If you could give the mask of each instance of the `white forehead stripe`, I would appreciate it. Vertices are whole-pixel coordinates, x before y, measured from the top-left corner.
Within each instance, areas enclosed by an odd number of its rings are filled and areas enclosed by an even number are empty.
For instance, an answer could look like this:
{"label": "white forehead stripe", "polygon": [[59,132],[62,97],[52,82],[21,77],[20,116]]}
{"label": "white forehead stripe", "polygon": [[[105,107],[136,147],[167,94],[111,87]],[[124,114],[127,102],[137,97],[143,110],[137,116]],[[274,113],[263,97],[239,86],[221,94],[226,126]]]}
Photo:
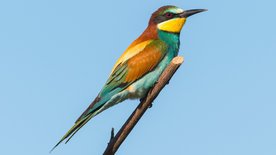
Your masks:
{"label": "white forehead stripe", "polygon": [[184,12],[185,11],[179,8],[170,8],[172,9],[167,9],[169,10],[165,11],[165,13],[169,12],[177,14],[180,13]]}
{"label": "white forehead stripe", "polygon": [[179,8],[177,8],[176,11],[177,13],[181,13],[185,11]]}

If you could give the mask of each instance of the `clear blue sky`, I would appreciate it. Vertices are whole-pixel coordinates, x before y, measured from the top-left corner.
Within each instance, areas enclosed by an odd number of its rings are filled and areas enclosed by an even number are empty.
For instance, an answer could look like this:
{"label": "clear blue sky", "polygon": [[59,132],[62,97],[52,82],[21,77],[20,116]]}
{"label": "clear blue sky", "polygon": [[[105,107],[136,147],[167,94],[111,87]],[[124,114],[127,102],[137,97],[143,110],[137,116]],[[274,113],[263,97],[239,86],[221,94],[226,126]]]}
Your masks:
{"label": "clear blue sky", "polygon": [[[166,1],[162,0],[116,1],[98,1],[82,0],[78,1],[64,0],[60,1],[52,0],[45,1],[29,0],[11,0],[0,2],[0,102],[1,106],[0,119],[1,123],[0,134],[0,154],[15,155],[48,155],[48,152],[73,124],[76,119],[90,103],[101,89],[118,57],[122,54],[132,41],[140,35],[146,27],[151,13],[161,6],[171,4],[186,9],[204,8],[210,11],[190,17],[187,21],[181,34],[181,46],[179,54],[185,58],[185,62],[175,75],[170,83],[156,99],[152,108],[148,110],[118,151],[118,155],[151,155],[155,154],[208,155],[276,155],[276,149],[276,89],[276,46],[275,42],[276,38],[275,1],[271,0],[230,0],[226,1],[214,0]],[[59,146],[52,154],[57,155],[69,155],[73,154],[92,155],[97,155],[103,152],[110,137],[110,131],[113,126],[117,132],[139,102],[135,100],[124,102],[102,113],[93,119],[75,135],[68,144]]]}

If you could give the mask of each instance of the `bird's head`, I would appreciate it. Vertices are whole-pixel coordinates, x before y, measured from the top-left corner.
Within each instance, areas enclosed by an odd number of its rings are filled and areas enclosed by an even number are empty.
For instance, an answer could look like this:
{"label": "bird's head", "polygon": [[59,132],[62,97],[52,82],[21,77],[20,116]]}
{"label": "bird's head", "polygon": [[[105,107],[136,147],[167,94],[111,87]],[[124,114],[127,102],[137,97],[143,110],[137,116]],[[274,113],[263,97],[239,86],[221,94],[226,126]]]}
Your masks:
{"label": "bird's head", "polygon": [[186,18],[197,13],[202,12],[207,10],[203,9],[199,9],[187,10],[185,11],[175,6],[164,6],[160,8],[152,14],[149,24],[151,25],[155,25],[156,26],[158,30],[175,33],[180,33],[181,30],[186,21]]}

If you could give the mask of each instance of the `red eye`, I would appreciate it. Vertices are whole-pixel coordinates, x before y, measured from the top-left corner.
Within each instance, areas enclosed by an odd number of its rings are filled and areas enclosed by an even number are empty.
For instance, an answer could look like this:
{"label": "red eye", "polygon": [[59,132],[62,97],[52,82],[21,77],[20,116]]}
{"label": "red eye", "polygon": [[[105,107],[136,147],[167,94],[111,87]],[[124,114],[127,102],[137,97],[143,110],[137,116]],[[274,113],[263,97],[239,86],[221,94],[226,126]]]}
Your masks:
{"label": "red eye", "polygon": [[168,12],[166,13],[166,17],[172,17],[172,13]]}

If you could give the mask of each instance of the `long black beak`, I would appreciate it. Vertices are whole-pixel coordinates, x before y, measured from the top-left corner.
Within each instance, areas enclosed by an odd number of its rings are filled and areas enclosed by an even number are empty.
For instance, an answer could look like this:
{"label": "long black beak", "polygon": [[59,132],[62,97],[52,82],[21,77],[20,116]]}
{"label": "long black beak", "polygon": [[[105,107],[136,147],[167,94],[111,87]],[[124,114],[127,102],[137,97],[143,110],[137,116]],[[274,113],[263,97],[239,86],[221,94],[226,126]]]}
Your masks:
{"label": "long black beak", "polygon": [[192,15],[202,12],[207,11],[207,9],[190,9],[192,10],[187,10],[180,14],[180,17],[184,18],[182,17],[186,18]]}

